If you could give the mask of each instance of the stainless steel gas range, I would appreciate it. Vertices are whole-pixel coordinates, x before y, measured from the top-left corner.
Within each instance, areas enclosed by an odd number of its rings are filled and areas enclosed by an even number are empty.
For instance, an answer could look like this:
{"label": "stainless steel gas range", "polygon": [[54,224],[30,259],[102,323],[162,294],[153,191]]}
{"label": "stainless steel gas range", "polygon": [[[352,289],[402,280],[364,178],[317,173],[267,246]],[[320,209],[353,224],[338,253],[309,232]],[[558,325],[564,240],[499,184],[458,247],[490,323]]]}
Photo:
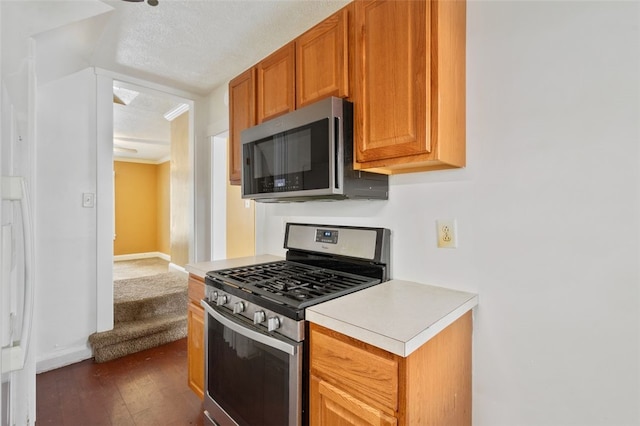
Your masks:
{"label": "stainless steel gas range", "polygon": [[305,308],[344,295],[381,283],[389,279],[390,233],[389,229],[288,223],[285,235],[286,260],[207,272],[206,279],[205,298],[201,303],[206,312],[205,321],[206,366],[205,371],[205,417],[212,425],[261,425],[299,425],[308,423],[308,352],[305,340],[306,331]]}

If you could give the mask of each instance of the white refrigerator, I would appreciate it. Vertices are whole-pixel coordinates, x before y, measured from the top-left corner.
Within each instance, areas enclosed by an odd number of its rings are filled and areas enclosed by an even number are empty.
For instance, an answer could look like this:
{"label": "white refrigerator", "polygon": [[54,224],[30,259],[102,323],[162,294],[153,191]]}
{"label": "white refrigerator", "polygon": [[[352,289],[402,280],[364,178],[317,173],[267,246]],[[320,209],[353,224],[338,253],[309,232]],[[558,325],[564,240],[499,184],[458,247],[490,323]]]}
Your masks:
{"label": "white refrigerator", "polygon": [[[34,138],[33,121],[34,115],[32,102],[26,115],[15,110],[3,80],[1,85],[0,122],[0,164],[1,186],[0,231],[0,361],[1,378],[0,395],[0,426],[20,426],[33,425],[35,421],[35,352],[32,329],[34,300],[33,251],[33,230],[31,218],[33,213],[29,200],[32,157],[29,147],[30,139]],[[34,70],[29,66],[30,73]]]}

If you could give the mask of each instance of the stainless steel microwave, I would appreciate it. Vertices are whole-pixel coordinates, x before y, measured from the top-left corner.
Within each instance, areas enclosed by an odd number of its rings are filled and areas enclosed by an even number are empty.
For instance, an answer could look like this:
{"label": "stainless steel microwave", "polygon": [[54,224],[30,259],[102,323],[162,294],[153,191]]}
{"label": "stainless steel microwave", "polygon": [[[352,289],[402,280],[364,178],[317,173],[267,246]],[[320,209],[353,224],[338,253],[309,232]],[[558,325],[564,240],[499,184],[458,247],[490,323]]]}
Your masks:
{"label": "stainless steel microwave", "polygon": [[263,201],[301,201],[319,199],[388,199],[388,176],[353,169],[353,104],[337,97],[330,97],[245,130],[241,133],[242,151],[242,197]]}

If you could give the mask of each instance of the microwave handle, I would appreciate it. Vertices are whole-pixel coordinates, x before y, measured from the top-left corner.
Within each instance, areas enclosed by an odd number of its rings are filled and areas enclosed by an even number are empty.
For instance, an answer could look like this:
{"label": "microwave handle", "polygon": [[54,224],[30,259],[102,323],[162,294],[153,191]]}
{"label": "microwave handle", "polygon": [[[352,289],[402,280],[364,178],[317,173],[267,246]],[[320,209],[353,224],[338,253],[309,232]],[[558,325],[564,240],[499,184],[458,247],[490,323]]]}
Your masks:
{"label": "microwave handle", "polygon": [[226,314],[218,311],[205,300],[201,300],[201,305],[209,315],[210,315],[224,326],[245,337],[286,353],[292,356],[296,355],[297,347],[274,337],[269,336],[239,324],[233,318],[228,318]]}

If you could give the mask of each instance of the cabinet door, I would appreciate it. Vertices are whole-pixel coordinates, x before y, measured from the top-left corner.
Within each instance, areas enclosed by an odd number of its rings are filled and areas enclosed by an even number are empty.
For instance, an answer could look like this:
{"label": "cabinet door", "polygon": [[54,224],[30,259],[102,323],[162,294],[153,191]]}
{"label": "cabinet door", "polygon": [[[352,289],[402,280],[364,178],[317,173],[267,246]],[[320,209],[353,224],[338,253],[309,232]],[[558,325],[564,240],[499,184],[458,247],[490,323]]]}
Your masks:
{"label": "cabinet door", "polygon": [[355,53],[355,115],[356,161],[361,162],[425,153],[430,151],[430,122],[431,118],[430,101],[430,44],[429,29],[431,2],[427,1],[360,1],[355,4],[356,38]]}
{"label": "cabinet door", "polygon": [[204,390],[205,371],[204,364],[205,353],[204,340],[204,309],[192,302],[190,302],[188,306],[187,318],[188,326],[188,386],[203,400]]}
{"label": "cabinet door", "polygon": [[255,67],[246,71],[235,78],[229,84],[229,97],[230,131],[228,157],[229,155],[229,179],[231,184],[238,185],[241,183],[242,164],[241,141],[240,136],[241,131],[256,124],[255,84]]}
{"label": "cabinet door", "polygon": [[345,97],[349,96],[348,61],[348,29],[349,9],[344,8],[305,33],[296,40],[296,109],[329,96]]}
{"label": "cabinet door", "polygon": [[334,383],[339,383],[340,387],[372,406],[393,413],[397,411],[399,398],[399,363],[394,355],[380,349],[362,343],[311,323],[309,335],[310,367],[312,374]]}
{"label": "cabinet door", "polygon": [[205,295],[205,288],[204,279],[198,276],[193,274],[189,274],[188,287],[188,295],[189,301],[194,303],[199,306],[200,300],[204,299]]}
{"label": "cabinet door", "polygon": [[310,426],[317,426],[323,425],[330,426],[354,425],[359,426],[371,425],[382,426],[391,426],[397,424],[397,419],[375,408],[370,406],[338,388],[312,375],[310,386]]}
{"label": "cabinet door", "polygon": [[295,110],[295,78],[294,74],[295,66],[295,54],[294,43],[292,42],[272,54],[257,65],[257,79],[258,83],[257,98],[258,111],[257,118],[259,123],[291,111]]}

